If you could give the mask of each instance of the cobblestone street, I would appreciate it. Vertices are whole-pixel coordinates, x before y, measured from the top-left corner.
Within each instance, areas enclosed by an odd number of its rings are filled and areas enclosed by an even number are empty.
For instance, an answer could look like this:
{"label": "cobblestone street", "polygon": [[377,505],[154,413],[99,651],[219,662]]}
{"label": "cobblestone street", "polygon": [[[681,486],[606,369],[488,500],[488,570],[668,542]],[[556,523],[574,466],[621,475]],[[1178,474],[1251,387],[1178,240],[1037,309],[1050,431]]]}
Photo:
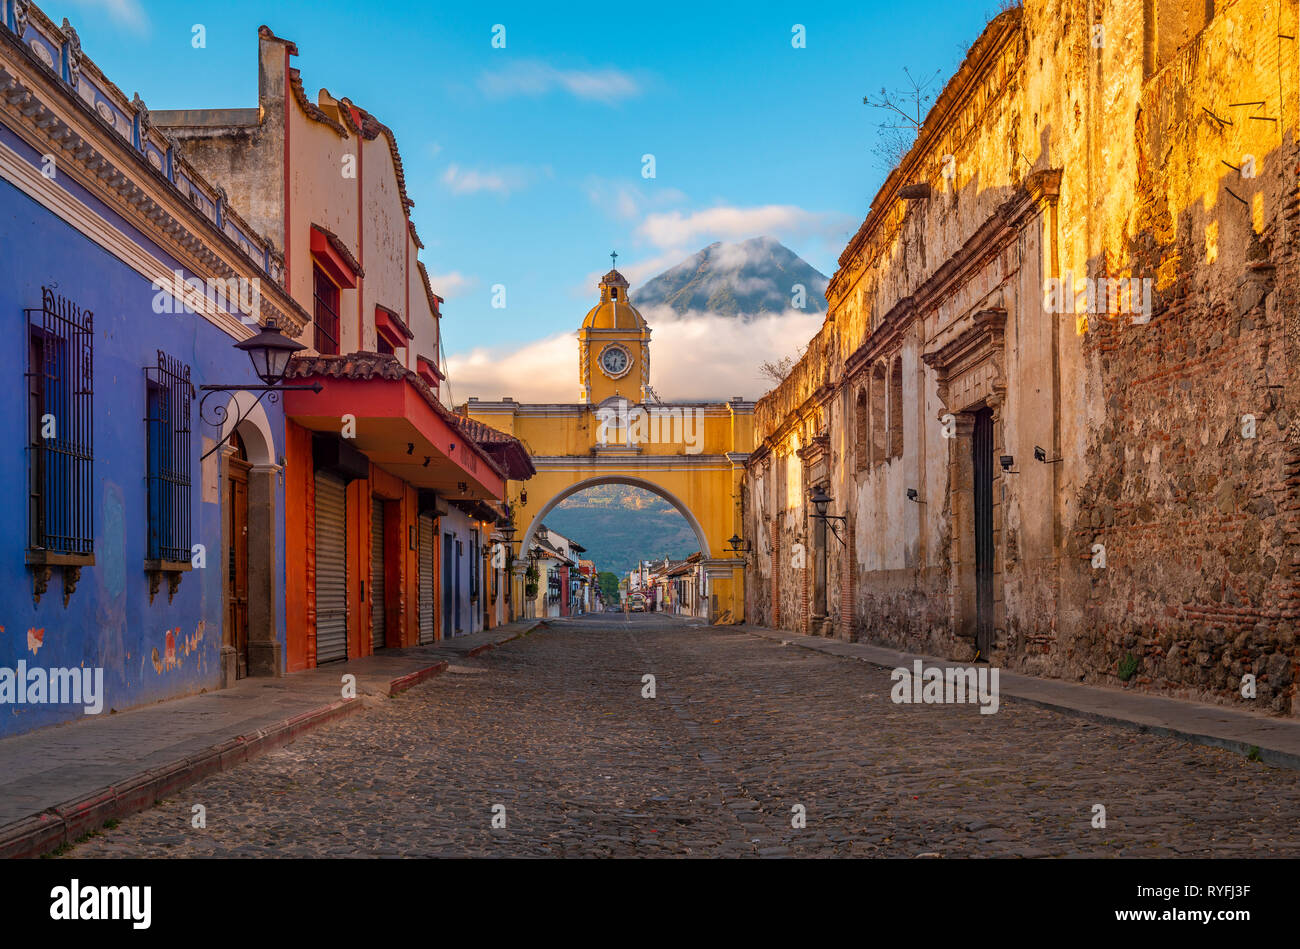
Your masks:
{"label": "cobblestone street", "polygon": [[[1295,856],[1300,853],[1300,773],[1267,767],[1231,753],[1088,721],[1007,699],[996,714],[980,715],[976,705],[894,705],[887,671],[736,632],[658,616],[607,614],[560,622],[501,648],[454,665],[442,676],[224,774],[214,776],[68,850],[68,856],[945,856]],[[192,805],[206,808],[206,829],[191,828]],[[644,674],[656,676],[657,697],[642,698]],[[1095,803],[1106,807],[1106,828],[1091,826]],[[806,828],[791,827],[795,804],[806,808]],[[506,827],[492,828],[494,805],[505,805]]]}

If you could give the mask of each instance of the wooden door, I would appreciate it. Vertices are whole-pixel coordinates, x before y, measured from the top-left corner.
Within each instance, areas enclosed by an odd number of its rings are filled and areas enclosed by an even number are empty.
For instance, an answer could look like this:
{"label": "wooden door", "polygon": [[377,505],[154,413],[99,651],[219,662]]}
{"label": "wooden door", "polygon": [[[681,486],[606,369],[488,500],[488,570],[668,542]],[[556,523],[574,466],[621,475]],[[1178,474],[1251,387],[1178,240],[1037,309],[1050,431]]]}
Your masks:
{"label": "wooden door", "polygon": [[231,440],[237,452],[228,458],[229,506],[229,533],[227,617],[230,644],[234,647],[236,656],[236,678],[242,678],[248,675],[248,472],[251,466],[247,462],[242,442],[236,434]]}
{"label": "wooden door", "polygon": [[975,566],[977,619],[976,644],[980,661],[988,661],[992,649],[994,621],[993,454],[993,422],[991,410],[981,409],[975,416],[972,442],[974,477]]}

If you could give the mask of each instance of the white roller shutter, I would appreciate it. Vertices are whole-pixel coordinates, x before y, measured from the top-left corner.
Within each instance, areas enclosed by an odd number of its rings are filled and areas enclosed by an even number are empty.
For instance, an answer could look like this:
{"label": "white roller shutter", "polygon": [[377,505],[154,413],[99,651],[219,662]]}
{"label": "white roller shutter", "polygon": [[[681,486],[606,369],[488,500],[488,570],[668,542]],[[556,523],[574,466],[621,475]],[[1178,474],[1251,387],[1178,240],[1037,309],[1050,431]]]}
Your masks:
{"label": "white roller shutter", "polygon": [[418,549],[419,642],[423,644],[435,642],[435,545],[436,537],[433,518],[429,515],[425,514],[418,517]]}
{"label": "white roller shutter", "polygon": [[317,665],[347,658],[346,484],[341,478],[325,472],[317,472],[315,476],[315,543],[316,661]]}

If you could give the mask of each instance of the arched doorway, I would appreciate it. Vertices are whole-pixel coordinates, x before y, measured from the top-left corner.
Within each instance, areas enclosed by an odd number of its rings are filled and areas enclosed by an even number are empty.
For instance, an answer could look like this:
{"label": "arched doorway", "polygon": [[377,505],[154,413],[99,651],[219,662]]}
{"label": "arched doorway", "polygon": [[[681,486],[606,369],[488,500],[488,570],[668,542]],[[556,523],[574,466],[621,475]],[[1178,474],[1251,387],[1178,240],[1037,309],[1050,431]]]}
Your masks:
{"label": "arched doorway", "polygon": [[[277,539],[279,532],[279,466],[276,462],[274,430],[262,404],[254,404],[256,396],[245,391],[234,392],[226,406],[227,420],[222,435],[230,435],[219,452],[222,511],[223,628],[222,643],[223,685],[246,676],[279,676],[282,668],[282,650],[278,637],[278,605],[282,594],[277,567]],[[232,433],[229,426],[243,416]]]}
{"label": "arched doorway", "polygon": [[248,474],[251,467],[243,440],[237,430],[230,438],[230,450],[226,458],[226,483],[227,498],[225,527],[228,533],[226,572],[226,620],[225,641],[234,651],[236,680],[248,676]]}

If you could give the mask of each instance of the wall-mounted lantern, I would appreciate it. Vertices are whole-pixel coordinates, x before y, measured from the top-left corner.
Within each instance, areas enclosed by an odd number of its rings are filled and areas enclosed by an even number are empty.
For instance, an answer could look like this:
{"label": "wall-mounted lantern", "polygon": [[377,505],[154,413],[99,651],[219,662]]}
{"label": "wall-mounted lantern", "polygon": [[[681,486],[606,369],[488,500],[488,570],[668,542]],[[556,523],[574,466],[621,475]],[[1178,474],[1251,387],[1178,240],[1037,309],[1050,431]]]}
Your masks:
{"label": "wall-mounted lantern", "polygon": [[278,401],[279,393],[285,391],[309,391],[320,393],[321,384],[287,386],[282,384],[292,356],[307,347],[283,335],[274,321],[269,321],[256,336],[235,344],[235,348],[246,352],[262,385],[204,385],[199,388],[206,394],[200,399],[199,416],[210,425],[220,430],[229,419],[226,404],[206,406],[213,393],[246,391],[259,393],[258,397],[238,415],[226,434],[201,456],[201,461],[219,449],[265,397],[271,404]]}
{"label": "wall-mounted lantern", "polygon": [[828,514],[827,512],[832,500],[825,492],[824,488],[819,484],[811,490],[809,499],[815,510],[813,517],[823,521],[842,546],[847,546],[846,542],[840,534],[835,522],[847,523],[847,517]]}

